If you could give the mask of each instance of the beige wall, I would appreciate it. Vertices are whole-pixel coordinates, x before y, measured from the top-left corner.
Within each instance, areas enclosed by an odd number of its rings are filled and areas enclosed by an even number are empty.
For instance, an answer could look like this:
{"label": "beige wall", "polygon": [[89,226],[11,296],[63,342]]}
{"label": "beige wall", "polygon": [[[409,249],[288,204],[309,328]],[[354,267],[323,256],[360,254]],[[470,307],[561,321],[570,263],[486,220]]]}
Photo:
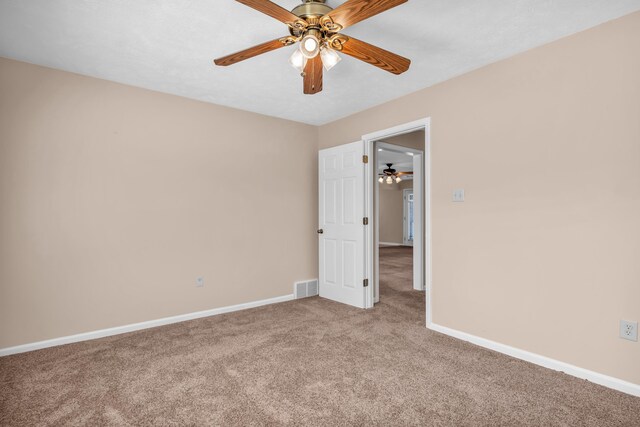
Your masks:
{"label": "beige wall", "polygon": [[[316,128],[0,58],[0,348],[104,328],[290,294],[294,281],[317,277],[316,197]],[[284,166],[286,172],[275,184],[267,172]],[[205,276],[205,288],[195,288],[196,276]]]}
{"label": "beige wall", "polygon": [[[362,135],[429,116],[432,120],[433,320],[439,324],[640,384],[640,343],[618,339],[619,319],[640,320],[640,91],[640,13],[636,13],[533,50],[325,126],[319,130],[321,148],[351,142]],[[451,203],[451,191],[456,188],[466,189],[466,203]]]}
{"label": "beige wall", "polygon": [[403,244],[403,192],[400,185],[395,183],[390,185],[385,183],[379,183],[379,217],[380,221],[379,232],[379,242]]}
{"label": "beige wall", "polygon": [[404,211],[403,190],[413,188],[413,181],[409,180],[405,180],[398,184],[393,184],[379,183],[379,218],[380,222],[379,231],[379,241],[385,243],[392,243],[403,244],[404,238],[404,224],[403,219]]}

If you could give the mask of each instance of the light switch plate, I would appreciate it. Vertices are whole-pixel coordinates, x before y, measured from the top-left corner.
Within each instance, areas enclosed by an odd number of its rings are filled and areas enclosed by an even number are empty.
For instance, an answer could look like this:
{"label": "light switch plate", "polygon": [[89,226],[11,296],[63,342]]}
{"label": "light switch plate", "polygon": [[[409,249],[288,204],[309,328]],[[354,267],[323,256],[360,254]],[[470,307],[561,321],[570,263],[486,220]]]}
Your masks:
{"label": "light switch plate", "polygon": [[464,202],[465,198],[465,193],[464,189],[457,189],[453,191],[453,202]]}

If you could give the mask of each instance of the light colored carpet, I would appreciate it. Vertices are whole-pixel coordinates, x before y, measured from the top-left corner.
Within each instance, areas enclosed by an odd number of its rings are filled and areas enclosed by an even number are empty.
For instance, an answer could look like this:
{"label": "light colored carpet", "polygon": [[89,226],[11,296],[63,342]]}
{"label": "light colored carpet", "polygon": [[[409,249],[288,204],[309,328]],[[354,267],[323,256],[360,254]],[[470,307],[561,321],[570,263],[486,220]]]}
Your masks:
{"label": "light colored carpet", "polygon": [[14,426],[31,425],[335,425],[550,426],[639,426],[640,399],[468,344],[426,329],[424,319],[424,294],[411,290],[410,248],[384,248],[381,257],[383,273],[380,305],[366,312],[318,298],[311,298],[96,340],[0,358],[0,424]]}

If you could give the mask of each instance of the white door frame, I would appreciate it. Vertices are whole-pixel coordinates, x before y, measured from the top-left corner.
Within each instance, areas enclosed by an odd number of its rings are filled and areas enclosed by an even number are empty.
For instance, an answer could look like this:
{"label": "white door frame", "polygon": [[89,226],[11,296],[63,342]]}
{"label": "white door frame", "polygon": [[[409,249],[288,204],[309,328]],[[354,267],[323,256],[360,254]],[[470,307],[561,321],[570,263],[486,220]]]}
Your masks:
{"label": "white door frame", "polygon": [[424,216],[423,208],[426,199],[424,171],[424,152],[418,154],[414,154],[413,158],[414,180],[413,184],[414,198],[414,237],[413,258],[413,288],[420,291],[425,290],[425,281],[426,260],[424,251],[426,235],[423,230]]}
{"label": "white door frame", "polygon": [[406,246],[413,246],[414,241],[408,239],[409,235],[409,228],[408,213],[409,213],[407,208],[409,203],[409,195],[413,195],[413,188],[403,189],[403,244]]}
{"label": "white door frame", "polygon": [[[394,127],[364,135],[362,139],[365,143],[365,149],[371,162],[375,158],[374,143],[378,140],[409,133],[424,129],[425,133],[424,169],[424,192],[425,198],[424,203],[425,209],[424,216],[425,228],[423,232],[424,240],[424,264],[426,271],[426,287],[425,291],[426,305],[426,318],[427,328],[432,322],[432,300],[431,296],[432,282],[432,256],[431,223],[431,163],[430,118],[426,118],[400,125]],[[372,278],[377,282],[376,271],[374,266],[378,243],[376,239],[376,234],[373,227],[367,227],[366,236],[366,269],[367,277]],[[365,207],[368,216],[372,218],[375,211],[374,182],[376,182],[377,168],[370,165],[365,169],[366,177],[365,181],[367,198]],[[375,300],[374,291],[375,286],[369,286],[366,290],[366,300],[365,307],[372,308]]]}

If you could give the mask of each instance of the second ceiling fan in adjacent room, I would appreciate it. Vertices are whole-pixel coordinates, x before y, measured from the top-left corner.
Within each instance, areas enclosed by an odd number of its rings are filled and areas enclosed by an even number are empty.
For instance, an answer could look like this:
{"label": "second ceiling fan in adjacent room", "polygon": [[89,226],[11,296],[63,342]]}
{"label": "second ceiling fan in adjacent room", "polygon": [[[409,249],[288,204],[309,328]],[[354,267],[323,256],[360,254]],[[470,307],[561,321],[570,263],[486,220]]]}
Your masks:
{"label": "second ceiling fan in adjacent room", "polygon": [[386,163],[387,169],[384,169],[379,175],[379,182],[388,184],[399,183],[402,181],[402,176],[413,175],[413,172],[399,172],[393,168],[393,163]]}
{"label": "second ceiling fan in adjacent room", "polygon": [[290,11],[268,0],[235,0],[277,19],[287,25],[291,34],[215,60],[215,65],[226,66],[287,46],[299,43],[299,47],[290,58],[291,65],[300,70],[303,78],[303,93],[314,94],[322,91],[323,79],[323,68],[328,71],[340,61],[339,52],[343,53],[395,74],[401,74],[409,69],[411,60],[341,33],[343,29],[406,2],[408,0],[348,0],[334,10],[326,4],[326,0],[307,0]]}

